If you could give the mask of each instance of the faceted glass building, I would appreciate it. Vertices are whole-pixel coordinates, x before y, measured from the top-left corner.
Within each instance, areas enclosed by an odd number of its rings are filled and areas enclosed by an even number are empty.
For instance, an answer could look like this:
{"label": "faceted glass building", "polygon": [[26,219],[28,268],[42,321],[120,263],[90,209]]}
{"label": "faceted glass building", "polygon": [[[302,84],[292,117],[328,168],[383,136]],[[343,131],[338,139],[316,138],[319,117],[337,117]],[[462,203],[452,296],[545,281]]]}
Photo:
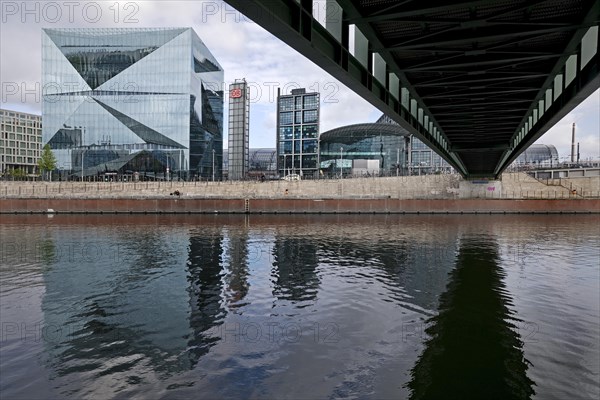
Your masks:
{"label": "faceted glass building", "polygon": [[[43,114],[43,143],[49,143],[58,159],[58,167],[77,175],[96,176],[119,165],[138,168],[136,172],[155,179],[184,178],[211,178],[213,171],[213,149],[215,153],[215,175],[220,180],[223,142],[223,69],[191,28],[161,28],[139,29],[101,28],[42,29]],[[145,159],[135,163],[136,154]]]}
{"label": "faceted glass building", "polygon": [[298,174],[305,177],[317,177],[318,166],[319,146],[318,138],[319,134],[320,110],[320,94],[315,92],[307,94],[305,89],[293,89],[289,95],[278,94],[277,123],[277,150],[278,158],[277,162],[279,174],[283,176],[290,174]]}

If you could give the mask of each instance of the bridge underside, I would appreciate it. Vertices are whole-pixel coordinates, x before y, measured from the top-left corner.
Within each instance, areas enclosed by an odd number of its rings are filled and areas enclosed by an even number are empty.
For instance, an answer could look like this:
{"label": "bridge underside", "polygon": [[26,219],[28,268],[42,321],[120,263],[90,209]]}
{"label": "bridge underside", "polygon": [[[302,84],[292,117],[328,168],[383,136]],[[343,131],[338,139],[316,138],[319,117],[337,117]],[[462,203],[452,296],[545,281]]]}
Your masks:
{"label": "bridge underside", "polygon": [[[313,0],[224,0],[321,67],[425,142],[448,161],[466,178],[496,177],[524,150],[577,105],[597,89],[600,85],[598,40],[599,2],[595,0],[487,0],[473,1],[423,0],[388,1],[384,0],[326,0],[326,7],[313,10]],[[316,20],[317,12],[326,13],[324,26]]]}

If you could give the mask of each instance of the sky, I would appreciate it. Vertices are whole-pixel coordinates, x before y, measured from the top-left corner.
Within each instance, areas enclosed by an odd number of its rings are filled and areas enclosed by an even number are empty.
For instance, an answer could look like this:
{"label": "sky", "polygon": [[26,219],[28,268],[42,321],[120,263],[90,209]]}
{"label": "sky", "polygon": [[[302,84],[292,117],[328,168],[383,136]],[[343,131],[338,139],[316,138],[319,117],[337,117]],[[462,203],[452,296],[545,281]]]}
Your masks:
{"label": "sky", "polygon": [[[236,79],[245,78],[251,89],[250,147],[275,147],[276,119],[276,95],[278,86],[285,94],[297,86],[321,92],[321,132],[345,125],[375,121],[382,113],[331,76],[300,54],[220,0],[208,1],[193,0],[183,1],[14,1],[0,0],[1,19],[0,32],[0,80],[2,85],[0,106],[6,109],[41,114],[41,28],[110,27],[192,27],[224,69],[226,87]],[[560,158],[570,155],[571,125],[576,122],[576,133],[582,159],[600,159],[600,93],[598,89],[536,142],[556,145]],[[315,1],[316,18],[322,20],[325,14],[324,1]],[[225,118],[225,133],[227,132],[227,119]]]}

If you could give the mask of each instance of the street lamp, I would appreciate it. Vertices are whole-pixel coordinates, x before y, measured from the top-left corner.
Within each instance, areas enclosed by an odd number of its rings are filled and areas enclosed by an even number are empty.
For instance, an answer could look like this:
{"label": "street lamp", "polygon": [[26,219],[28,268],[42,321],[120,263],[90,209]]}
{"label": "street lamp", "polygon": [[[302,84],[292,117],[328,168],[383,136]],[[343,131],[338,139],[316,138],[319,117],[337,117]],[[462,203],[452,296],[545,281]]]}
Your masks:
{"label": "street lamp", "polygon": [[212,149],[212,180],[214,183],[215,179],[215,151],[216,150]]}
{"label": "street lamp", "polygon": [[81,169],[82,167],[81,173],[81,177],[82,183],[84,180],[84,154],[85,150],[84,146],[85,136],[85,129],[82,125],[81,129],[82,131],[82,155],[81,159],[82,163]]}
{"label": "street lamp", "polygon": [[343,147],[340,147],[340,178],[343,179]]}
{"label": "street lamp", "polygon": [[396,175],[398,178],[399,174],[399,169],[400,153],[400,148],[397,148],[397,156],[396,171]]}

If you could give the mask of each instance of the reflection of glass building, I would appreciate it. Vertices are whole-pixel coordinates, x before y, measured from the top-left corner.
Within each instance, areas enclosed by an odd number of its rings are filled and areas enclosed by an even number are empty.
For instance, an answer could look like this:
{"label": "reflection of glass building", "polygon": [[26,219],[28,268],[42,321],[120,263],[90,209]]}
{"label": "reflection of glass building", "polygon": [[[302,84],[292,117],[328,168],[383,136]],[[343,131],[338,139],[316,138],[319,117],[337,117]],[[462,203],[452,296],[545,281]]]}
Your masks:
{"label": "reflection of glass building", "polygon": [[230,85],[229,100],[228,146],[229,154],[228,167],[229,165],[228,178],[231,180],[237,180],[244,179],[249,169],[249,126],[250,102],[248,86],[245,80],[237,80]]}
{"label": "reflection of glass building", "polygon": [[319,264],[319,259],[317,253],[318,247],[318,243],[308,241],[302,238],[287,238],[283,239],[277,238],[274,243],[273,248],[273,263],[272,280],[274,285],[273,293],[278,299],[299,302],[305,301],[312,302],[316,300],[320,283],[320,279],[316,271]]}
{"label": "reflection of glass building", "polygon": [[278,154],[277,167],[279,174],[283,176],[293,173],[306,177],[316,177],[318,168],[319,144],[318,140],[320,116],[320,93],[306,93],[306,89],[293,89],[290,95],[284,95],[278,94],[277,123],[277,150]]}
{"label": "reflection of glass building", "polygon": [[344,175],[351,174],[355,175],[389,173],[393,172],[405,175],[406,157],[409,136],[406,131],[398,125],[375,123],[366,123],[340,127],[321,134],[320,139],[320,166],[323,172],[329,175],[339,174],[342,169]]}
{"label": "reflection of glass building", "polygon": [[223,94],[220,86],[223,81],[223,69],[191,28],[116,29],[77,29],[44,29],[42,34],[43,106],[43,141],[50,144],[58,158],[58,168],[93,177],[109,169],[109,161],[115,166],[127,164],[132,155],[144,151],[157,161],[152,170],[132,171],[150,175],[175,173],[182,177],[197,176],[212,177],[212,154],[215,149],[215,173],[219,179],[221,175],[223,109]]}
{"label": "reflection of glass building", "polygon": [[554,145],[533,144],[517,157],[513,164],[518,167],[525,166],[557,167],[559,166],[559,156],[557,150]]}

